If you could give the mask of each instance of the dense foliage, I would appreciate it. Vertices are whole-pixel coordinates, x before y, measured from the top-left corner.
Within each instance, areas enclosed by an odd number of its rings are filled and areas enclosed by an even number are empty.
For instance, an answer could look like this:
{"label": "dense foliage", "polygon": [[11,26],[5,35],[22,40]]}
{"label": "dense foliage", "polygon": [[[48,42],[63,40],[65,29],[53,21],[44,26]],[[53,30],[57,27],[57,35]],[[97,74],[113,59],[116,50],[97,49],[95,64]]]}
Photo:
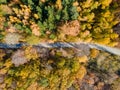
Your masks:
{"label": "dense foliage", "polygon": [[[71,86],[73,85],[76,89],[79,88],[79,85],[77,85],[76,80],[82,80],[82,79],[86,73],[85,64],[87,60],[86,56],[80,57],[72,57],[72,55],[68,55],[75,52],[73,48],[73,50],[68,50],[68,52],[67,52],[64,50],[57,49],[49,50],[44,48],[32,47],[27,47],[27,48],[16,50],[18,51],[6,53],[1,49],[1,54],[4,54],[0,56],[0,78],[0,88],[6,90],[10,89],[14,90],[33,90],[34,87],[34,90],[56,90],[60,89],[61,90],[65,90]],[[7,55],[7,54],[11,55],[11,58],[3,58],[8,56]],[[66,52],[66,57],[65,55]],[[83,59],[85,60],[80,60]],[[64,57],[63,55],[64,53]]]}
{"label": "dense foliage", "polygon": [[11,33],[19,34],[22,37],[17,40],[19,41],[15,41],[10,38],[14,43],[14,44],[20,42],[27,42],[31,44],[32,44],[31,39],[33,42],[33,44],[40,42],[44,42],[65,41],[77,41],[90,42],[108,45],[110,46],[114,46],[117,44],[116,39],[119,36],[115,33],[113,33],[113,29],[112,31],[113,26],[117,24],[118,20],[114,18],[114,14],[113,11],[115,7],[115,6],[112,2],[112,0],[107,1],[107,0],[101,1],[103,0],[52,0],[1,0],[0,3],[0,19],[2,22],[0,25],[1,26],[0,37],[1,41],[10,44],[8,41],[9,38],[8,38]]}

